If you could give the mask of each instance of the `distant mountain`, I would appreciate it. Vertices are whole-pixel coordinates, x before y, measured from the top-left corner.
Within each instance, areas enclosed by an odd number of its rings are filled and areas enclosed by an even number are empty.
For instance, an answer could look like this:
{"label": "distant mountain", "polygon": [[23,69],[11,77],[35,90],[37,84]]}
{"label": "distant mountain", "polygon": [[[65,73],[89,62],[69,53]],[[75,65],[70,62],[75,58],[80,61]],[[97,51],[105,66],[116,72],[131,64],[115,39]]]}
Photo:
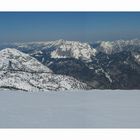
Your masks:
{"label": "distant mountain", "polygon": [[87,43],[83,43],[72,41],[57,40],[55,41],[41,42],[23,43],[15,43],[8,46],[15,47],[20,50],[24,52],[28,53],[35,56],[46,55],[50,57],[51,58],[55,58],[53,59],[59,58],[71,58],[80,59],[84,61],[90,61],[92,57],[94,57],[96,53],[96,50],[93,48]]}
{"label": "distant mountain", "polygon": [[134,40],[124,40],[108,41],[99,41],[92,45],[94,46],[92,47],[96,46],[96,50],[99,52],[102,52],[106,54],[111,54],[118,53],[124,51],[140,51],[140,40],[136,39],[132,39]]}
{"label": "distant mountain", "polygon": [[87,89],[87,85],[77,80],[72,77],[67,76],[63,75],[59,75],[53,74],[53,72],[47,67],[42,64],[34,58],[33,58],[27,54],[21,52],[15,49],[7,48],[0,51],[0,88],[11,89],[21,90],[30,91],[35,91],[42,90],[40,91],[52,90],[56,90],[54,91],[60,90],[64,90],[83,89]]}
{"label": "distant mountain", "polygon": [[31,56],[37,59],[41,63],[49,68],[53,73],[58,74],[64,75],[71,76],[82,82],[87,84],[91,89],[140,89],[140,40],[136,39],[131,40],[127,40],[105,41],[99,41],[92,43],[84,43],[73,41],[67,41],[61,40],[41,42],[21,43],[4,44],[8,46],[8,47],[15,48],[25,53],[27,53]]}

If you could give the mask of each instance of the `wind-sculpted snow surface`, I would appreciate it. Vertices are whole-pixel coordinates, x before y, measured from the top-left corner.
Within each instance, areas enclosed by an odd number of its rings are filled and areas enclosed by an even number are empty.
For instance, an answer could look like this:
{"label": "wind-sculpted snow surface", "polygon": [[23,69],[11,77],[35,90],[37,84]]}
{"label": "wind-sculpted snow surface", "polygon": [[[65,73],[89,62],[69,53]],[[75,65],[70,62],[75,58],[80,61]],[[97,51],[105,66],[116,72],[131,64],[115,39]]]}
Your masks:
{"label": "wind-sculpted snow surface", "polygon": [[93,90],[89,91],[67,91],[55,92],[51,91],[45,92],[36,92],[32,93],[32,92],[26,93],[28,92],[14,91],[0,91],[0,128],[140,128],[140,94],[138,90]]}

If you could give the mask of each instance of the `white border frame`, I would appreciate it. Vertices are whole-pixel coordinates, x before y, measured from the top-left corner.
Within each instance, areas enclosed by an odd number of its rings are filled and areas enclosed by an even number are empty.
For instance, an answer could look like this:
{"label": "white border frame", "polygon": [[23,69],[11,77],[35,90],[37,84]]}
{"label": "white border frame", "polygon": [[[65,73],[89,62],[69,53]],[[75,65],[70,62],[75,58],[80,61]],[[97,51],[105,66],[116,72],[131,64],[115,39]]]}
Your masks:
{"label": "white border frame", "polygon": [[[129,11],[135,12],[140,11],[140,1],[138,0],[68,0],[16,0],[0,0],[0,11],[56,11],[79,11],[103,11],[101,12],[107,11],[114,11],[125,12]],[[56,140],[54,139],[61,140],[89,140],[93,139],[98,140],[138,140],[140,139],[140,129],[75,129],[23,129],[1,129],[0,132],[0,139],[3,140],[48,140]]]}
{"label": "white border frame", "polygon": [[0,0],[0,10],[3,11],[139,11],[140,9],[140,1],[138,0]]}

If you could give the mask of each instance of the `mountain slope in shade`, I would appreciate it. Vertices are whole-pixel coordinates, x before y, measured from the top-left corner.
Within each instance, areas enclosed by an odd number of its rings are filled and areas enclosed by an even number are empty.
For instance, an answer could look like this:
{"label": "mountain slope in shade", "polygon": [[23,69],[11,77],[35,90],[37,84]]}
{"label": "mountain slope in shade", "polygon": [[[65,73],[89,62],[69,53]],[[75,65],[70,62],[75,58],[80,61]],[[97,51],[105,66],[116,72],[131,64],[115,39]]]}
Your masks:
{"label": "mountain slope in shade", "polygon": [[54,90],[56,91],[61,90],[65,90],[82,89],[86,89],[87,87],[87,85],[77,80],[72,77],[60,75],[53,74],[51,70],[50,69],[39,62],[34,58],[33,58],[27,54],[25,54],[15,49],[10,49],[8,48],[1,51],[0,52],[0,88],[15,89],[20,90],[31,91],[35,91],[42,90],[40,91]]}

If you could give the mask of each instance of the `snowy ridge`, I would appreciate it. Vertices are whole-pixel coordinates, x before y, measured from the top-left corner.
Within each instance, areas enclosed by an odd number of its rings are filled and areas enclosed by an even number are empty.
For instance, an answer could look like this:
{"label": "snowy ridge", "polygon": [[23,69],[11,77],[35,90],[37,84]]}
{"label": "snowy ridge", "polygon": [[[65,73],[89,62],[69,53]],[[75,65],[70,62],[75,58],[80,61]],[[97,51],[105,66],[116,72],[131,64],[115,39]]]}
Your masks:
{"label": "snowy ridge", "polygon": [[39,42],[23,43],[15,43],[16,48],[22,51],[28,51],[32,52],[29,54],[36,55],[43,53],[41,52],[46,52],[50,54],[51,58],[71,58],[80,59],[86,61],[91,61],[91,58],[95,56],[96,52],[97,51],[93,48],[87,43],[83,43],[76,41],[71,41],[58,40],[54,41]]}
{"label": "snowy ridge", "polygon": [[54,58],[73,58],[78,59],[87,60],[87,61],[91,59],[92,56],[95,56],[96,50],[91,48],[89,44],[87,43],[83,43],[71,41],[66,41],[60,40],[62,41],[59,41],[55,44],[57,44],[57,48],[53,51],[51,53],[51,57]]}
{"label": "snowy ridge", "polygon": [[[124,40],[108,41],[99,41],[95,43],[97,46],[96,48],[98,52],[102,52],[106,54],[119,53],[117,52],[128,51],[140,51],[140,40],[136,39],[131,39],[133,40]],[[93,45],[94,47],[94,44]]]}
{"label": "snowy ridge", "polygon": [[131,40],[125,40],[107,41],[98,41],[90,44],[88,43],[82,43],[78,41],[67,41],[63,40],[49,41],[39,42],[21,43],[16,43],[12,44],[14,48],[19,49],[17,50],[28,52],[32,55],[40,55],[44,53],[45,53],[51,57],[52,58],[72,58],[79,59],[85,61],[90,61],[100,52],[107,54],[111,54],[118,53],[124,51],[140,51],[140,40],[138,39],[133,39]]}
{"label": "snowy ridge", "polygon": [[15,49],[7,48],[0,51],[0,70],[7,70],[7,69],[23,71],[32,72],[53,72],[50,69],[44,66],[34,58],[33,58],[27,54],[21,52]]}
{"label": "snowy ridge", "polygon": [[39,55],[37,54],[42,54],[43,51],[50,54],[52,58],[72,58],[84,60],[91,60],[92,56],[93,57],[100,52],[102,52],[108,54],[117,53],[123,51],[132,51],[139,50],[140,52],[140,41],[139,39],[125,40],[106,41],[97,41],[93,43],[84,43],[77,41],[67,41],[60,39],[61,40],[51,41],[36,42],[22,43],[7,43],[7,45],[5,43],[5,46],[11,46],[9,47],[15,48],[19,50],[24,52],[25,51],[29,52],[30,54]]}
{"label": "snowy ridge", "polygon": [[36,73],[18,72],[10,72],[0,71],[0,87],[3,88],[14,89],[18,90],[33,91],[47,91],[51,90],[55,91],[79,89],[85,89],[87,85],[81,82],[80,82],[72,77],[67,76],[57,75],[49,73]]}
{"label": "snowy ridge", "polygon": [[1,51],[0,52],[0,87],[3,88],[13,89],[20,90],[30,91],[34,91],[43,90],[41,91],[56,90],[54,91],[63,90],[81,89],[85,89],[87,85],[79,81],[72,77],[60,75],[53,74],[51,70],[50,69],[39,62],[34,58],[33,58],[27,54],[21,52],[15,49],[12,49],[8,48]]}

